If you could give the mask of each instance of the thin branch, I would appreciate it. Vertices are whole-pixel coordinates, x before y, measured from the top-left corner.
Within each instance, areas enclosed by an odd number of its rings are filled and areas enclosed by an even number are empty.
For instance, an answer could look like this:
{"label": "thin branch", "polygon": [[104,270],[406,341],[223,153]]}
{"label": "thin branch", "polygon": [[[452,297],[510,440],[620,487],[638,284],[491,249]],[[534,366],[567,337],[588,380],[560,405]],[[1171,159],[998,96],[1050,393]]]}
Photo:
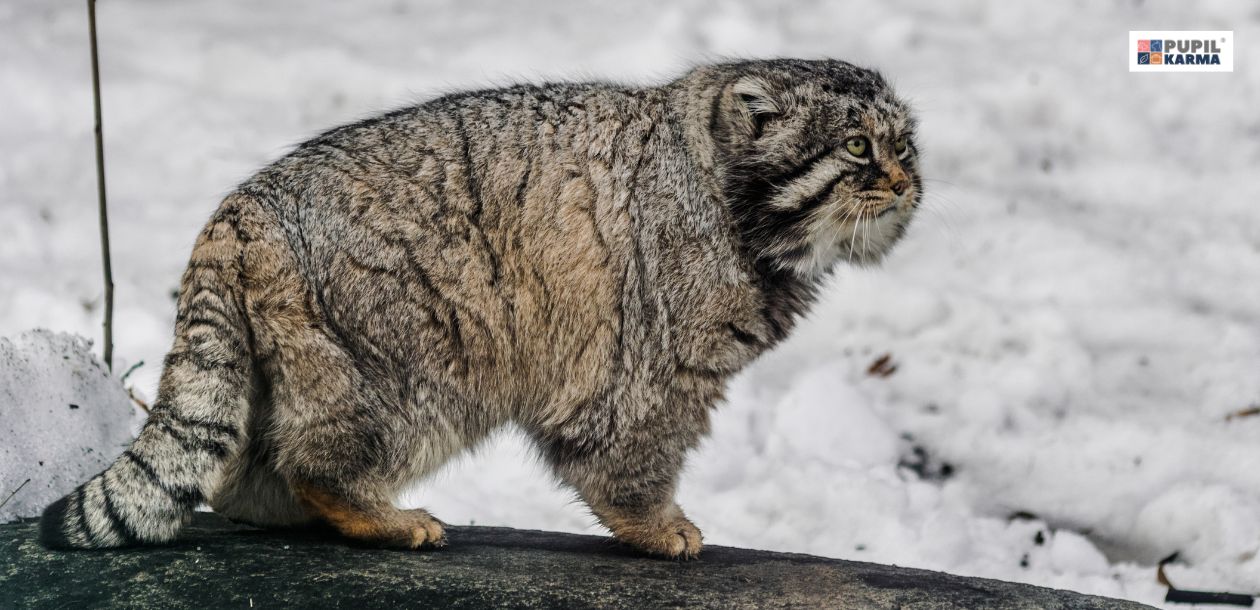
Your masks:
{"label": "thin branch", "polygon": [[127,369],[121,376],[120,379],[121,382],[125,382],[130,375],[137,369],[145,364],[145,360],[140,360]]}
{"label": "thin branch", "polygon": [[127,392],[131,400],[147,414],[151,414],[151,408],[148,403],[136,396],[134,391],[134,387],[128,387]]}
{"label": "thin branch", "polygon": [[1236,419],[1260,415],[1260,404],[1253,404],[1247,408],[1236,411],[1226,415],[1225,420],[1227,422]]}
{"label": "thin branch", "polygon": [[1249,607],[1253,605],[1256,596],[1249,594],[1198,591],[1178,589],[1172,585],[1165,572],[1165,566],[1178,560],[1179,552],[1174,553],[1160,561],[1157,566],[1156,581],[1168,588],[1165,599],[1167,603],[1205,604],[1232,605]]}
{"label": "thin branch", "polygon": [[3,502],[0,502],[0,508],[2,508],[27,484],[32,480],[28,478],[20,484]]}
{"label": "thin branch", "polygon": [[104,335],[104,361],[112,372],[113,340],[113,296],[114,288],[111,265],[106,195],[101,100],[95,12],[95,0],[87,0],[88,10],[94,105],[94,125],[98,202],[105,288]]}

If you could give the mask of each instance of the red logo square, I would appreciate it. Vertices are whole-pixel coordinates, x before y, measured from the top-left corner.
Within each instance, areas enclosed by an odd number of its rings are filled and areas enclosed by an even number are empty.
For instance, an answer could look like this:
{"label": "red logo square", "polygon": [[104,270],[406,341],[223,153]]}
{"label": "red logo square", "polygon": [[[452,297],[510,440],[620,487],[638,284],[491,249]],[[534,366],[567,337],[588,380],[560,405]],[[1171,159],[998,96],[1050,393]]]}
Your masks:
{"label": "red logo square", "polygon": [[1150,40],[1139,40],[1138,43],[1138,49],[1137,47],[1138,52],[1150,52]]}

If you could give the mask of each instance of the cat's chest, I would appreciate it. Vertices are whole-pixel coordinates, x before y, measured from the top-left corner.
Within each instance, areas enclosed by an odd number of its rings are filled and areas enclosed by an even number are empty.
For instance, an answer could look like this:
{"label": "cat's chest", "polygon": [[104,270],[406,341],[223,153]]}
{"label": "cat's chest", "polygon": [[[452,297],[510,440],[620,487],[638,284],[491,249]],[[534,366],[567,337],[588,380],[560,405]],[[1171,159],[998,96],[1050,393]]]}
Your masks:
{"label": "cat's chest", "polygon": [[774,331],[764,315],[763,295],[744,273],[736,268],[721,268],[716,271],[677,282],[681,287],[670,294],[666,333],[675,364],[681,369],[721,376],[733,375],[770,347],[774,341]]}

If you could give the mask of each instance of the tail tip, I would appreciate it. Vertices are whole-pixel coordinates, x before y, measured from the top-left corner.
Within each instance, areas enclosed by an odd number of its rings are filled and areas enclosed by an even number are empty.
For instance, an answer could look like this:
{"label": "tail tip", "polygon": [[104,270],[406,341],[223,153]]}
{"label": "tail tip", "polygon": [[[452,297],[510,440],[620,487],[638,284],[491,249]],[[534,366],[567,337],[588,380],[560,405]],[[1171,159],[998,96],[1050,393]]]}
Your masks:
{"label": "tail tip", "polygon": [[60,550],[77,548],[65,534],[65,530],[69,501],[69,496],[65,496],[50,505],[43,511],[39,525],[39,540],[45,548]]}

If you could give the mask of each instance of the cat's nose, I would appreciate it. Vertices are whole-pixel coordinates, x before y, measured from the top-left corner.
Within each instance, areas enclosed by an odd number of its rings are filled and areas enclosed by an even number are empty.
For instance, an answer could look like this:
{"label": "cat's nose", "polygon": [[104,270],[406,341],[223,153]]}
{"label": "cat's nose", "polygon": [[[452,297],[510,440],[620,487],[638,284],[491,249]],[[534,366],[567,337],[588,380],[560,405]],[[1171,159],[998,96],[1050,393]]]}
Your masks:
{"label": "cat's nose", "polygon": [[905,178],[898,180],[892,184],[891,188],[894,193],[899,196],[904,194],[909,187],[909,181]]}

